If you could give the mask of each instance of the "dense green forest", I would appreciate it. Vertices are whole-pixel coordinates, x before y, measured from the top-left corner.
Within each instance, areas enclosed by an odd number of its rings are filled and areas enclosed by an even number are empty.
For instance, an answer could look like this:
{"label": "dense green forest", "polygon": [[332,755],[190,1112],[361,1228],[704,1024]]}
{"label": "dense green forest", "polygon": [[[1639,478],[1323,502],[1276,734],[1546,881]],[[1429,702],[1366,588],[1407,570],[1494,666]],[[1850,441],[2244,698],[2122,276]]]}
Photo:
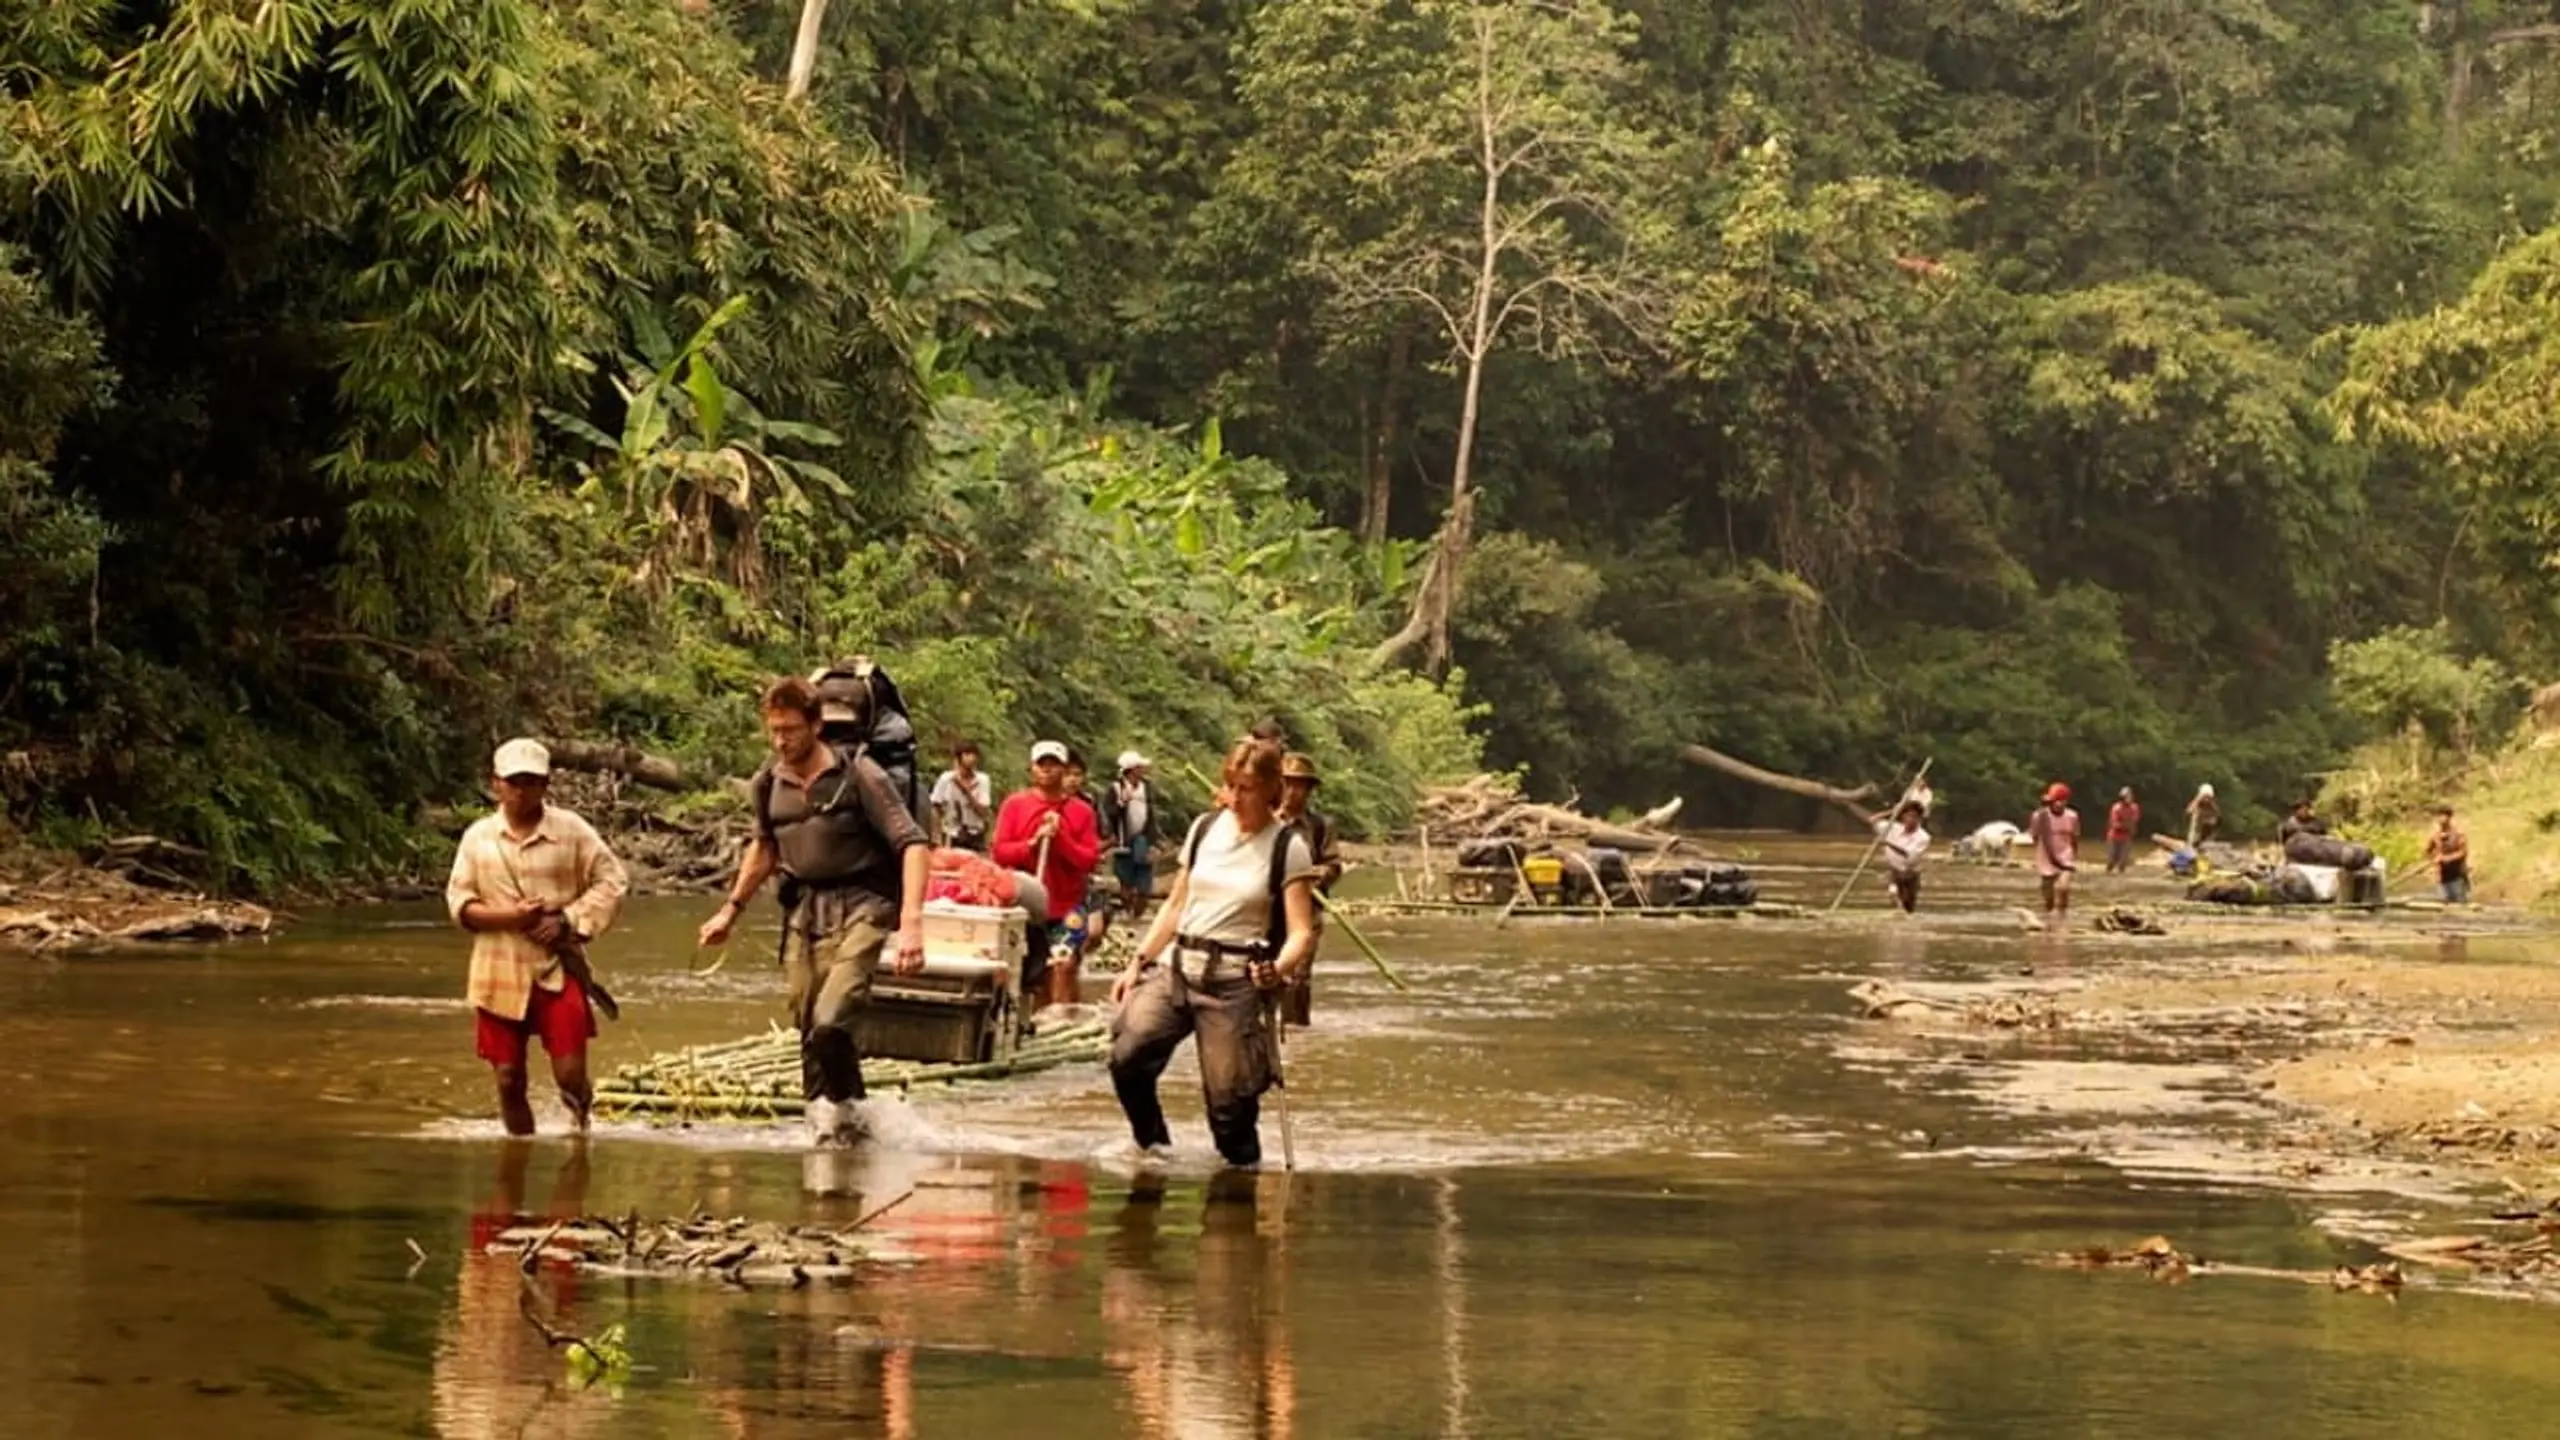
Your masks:
{"label": "dense green forest", "polygon": [[[1941,793],[1968,820],[2011,811],[2047,776],[2171,800],[2203,778],[2260,814],[2364,737],[2439,720],[2444,695],[2391,677],[2454,675],[2467,728],[2560,658],[2550,565],[2560,541],[2560,231],[2560,4],[2405,0],[1289,0],[0,0],[0,785],[12,822],[46,840],[135,825],[208,847],[227,879],[267,884],[404,864],[420,804],[468,793],[487,740],[517,728],[622,739],[733,772],[752,760],[755,679],[854,649],[884,657],[935,734],[1204,755],[1247,715],[1278,710],[1335,771],[1356,825],[1393,826],[1417,780],[1491,764],[1597,806],[1689,793],[1693,820],[1792,819],[1678,757],[1690,740],[1808,775],[1878,779],[1934,755]],[[805,94],[786,84],[803,19],[816,19]]]}

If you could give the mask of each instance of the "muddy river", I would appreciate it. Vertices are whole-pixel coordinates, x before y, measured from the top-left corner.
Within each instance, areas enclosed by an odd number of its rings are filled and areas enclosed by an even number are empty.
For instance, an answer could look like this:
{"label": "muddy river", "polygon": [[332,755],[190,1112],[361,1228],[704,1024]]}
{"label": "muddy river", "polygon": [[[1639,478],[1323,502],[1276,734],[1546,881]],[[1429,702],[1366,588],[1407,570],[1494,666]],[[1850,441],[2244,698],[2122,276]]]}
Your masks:
{"label": "muddy river", "polygon": [[[500,1139],[459,999],[464,942],[427,909],[313,914],[265,945],[0,960],[0,1235],[0,1436],[80,1436],[1384,1436],[2500,1437],[2560,1428],[2560,1308],[2422,1287],[2388,1298],[2242,1278],[2177,1285],[2031,1266],[2027,1256],[2168,1233],[2190,1252],[2314,1270],[2375,1257],[2339,1215],[2408,1205],[2402,1197],[2257,1185],[2213,1170],[2115,1163],[2093,1134],[2239,1131],[2265,1122],[2263,1103],[2208,1047],[2159,1053],[2065,1038],[1942,1048],[1923,1064],[1886,1052],[1845,992],[1865,978],[1925,986],[2125,962],[2097,937],[2028,935],[2004,907],[2033,898],[2028,874],[1940,870],[1929,903],[1971,918],[1924,925],[1371,921],[1416,990],[1396,995],[1337,941],[1323,965],[1318,1026],[1290,1046],[1298,1173],[1216,1174],[1185,1061],[1167,1081],[1181,1152],[1161,1175],[1097,1159],[1121,1132],[1100,1070],[1080,1068],[897,1108],[866,1150],[816,1158],[788,1126],[605,1127],[584,1147],[561,1139],[556,1107],[530,1146]],[[848,1288],[742,1291],[704,1282],[538,1278],[540,1302],[586,1332],[622,1324],[634,1368],[624,1384],[577,1389],[522,1315],[515,1267],[473,1252],[516,1216],[707,1212],[846,1221],[912,1191],[877,1227],[902,1256]],[[763,1026],[779,982],[748,945],[707,980],[687,974],[699,901],[643,900],[600,954],[627,1011],[599,1040],[598,1066]],[[1773,895],[1827,905],[1855,850],[1758,841]]]}

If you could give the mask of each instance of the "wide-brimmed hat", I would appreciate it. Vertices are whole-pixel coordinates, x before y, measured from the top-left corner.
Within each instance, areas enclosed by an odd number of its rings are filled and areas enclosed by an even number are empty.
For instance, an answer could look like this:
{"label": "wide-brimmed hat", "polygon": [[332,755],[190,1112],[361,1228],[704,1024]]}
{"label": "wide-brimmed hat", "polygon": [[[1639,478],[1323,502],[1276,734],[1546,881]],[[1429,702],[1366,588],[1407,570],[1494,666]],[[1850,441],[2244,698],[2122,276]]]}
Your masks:
{"label": "wide-brimmed hat", "polygon": [[1281,768],[1281,775],[1284,780],[1302,780],[1312,785],[1321,785],[1321,777],[1311,756],[1301,752],[1290,752],[1284,757]]}
{"label": "wide-brimmed hat", "polygon": [[500,778],[512,778],[520,776],[548,777],[551,770],[551,759],[547,748],[538,741],[530,738],[517,738],[504,743],[495,751],[492,774]]}
{"label": "wide-brimmed hat", "polygon": [[1131,770],[1149,768],[1150,762],[1142,753],[1134,750],[1126,750],[1119,755],[1116,764],[1117,772],[1125,773]]}

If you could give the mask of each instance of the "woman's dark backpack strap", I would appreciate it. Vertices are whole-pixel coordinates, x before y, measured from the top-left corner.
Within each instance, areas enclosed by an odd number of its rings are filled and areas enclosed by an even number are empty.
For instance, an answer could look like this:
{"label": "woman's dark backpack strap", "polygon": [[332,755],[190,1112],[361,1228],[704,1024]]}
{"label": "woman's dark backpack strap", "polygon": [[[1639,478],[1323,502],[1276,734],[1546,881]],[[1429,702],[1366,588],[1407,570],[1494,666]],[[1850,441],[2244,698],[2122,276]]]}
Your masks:
{"label": "woman's dark backpack strap", "polygon": [[1287,938],[1287,917],[1285,891],[1288,880],[1288,865],[1292,841],[1302,834],[1296,822],[1278,826],[1269,867],[1268,888],[1270,902],[1266,925],[1266,940],[1275,959]]}
{"label": "woman's dark backpack strap", "polygon": [[1205,837],[1206,831],[1219,812],[1212,811],[1195,818],[1185,842],[1183,867],[1186,874],[1196,867],[1198,853]]}

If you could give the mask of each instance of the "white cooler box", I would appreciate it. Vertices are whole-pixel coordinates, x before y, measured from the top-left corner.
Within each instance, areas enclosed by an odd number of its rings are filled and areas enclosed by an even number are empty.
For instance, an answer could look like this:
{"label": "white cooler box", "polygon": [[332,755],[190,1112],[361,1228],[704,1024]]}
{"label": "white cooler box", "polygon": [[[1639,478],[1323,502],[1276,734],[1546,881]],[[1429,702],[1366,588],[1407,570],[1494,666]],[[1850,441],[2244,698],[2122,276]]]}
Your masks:
{"label": "white cooler box", "polygon": [[857,1023],[857,1042],[863,1057],[966,1064],[1010,1060],[1021,1028],[1021,975],[1026,952],[1026,918],[1018,908],[973,907],[930,901],[923,911],[926,963],[923,973],[903,976],[890,973],[886,951],[874,982],[872,998]]}

